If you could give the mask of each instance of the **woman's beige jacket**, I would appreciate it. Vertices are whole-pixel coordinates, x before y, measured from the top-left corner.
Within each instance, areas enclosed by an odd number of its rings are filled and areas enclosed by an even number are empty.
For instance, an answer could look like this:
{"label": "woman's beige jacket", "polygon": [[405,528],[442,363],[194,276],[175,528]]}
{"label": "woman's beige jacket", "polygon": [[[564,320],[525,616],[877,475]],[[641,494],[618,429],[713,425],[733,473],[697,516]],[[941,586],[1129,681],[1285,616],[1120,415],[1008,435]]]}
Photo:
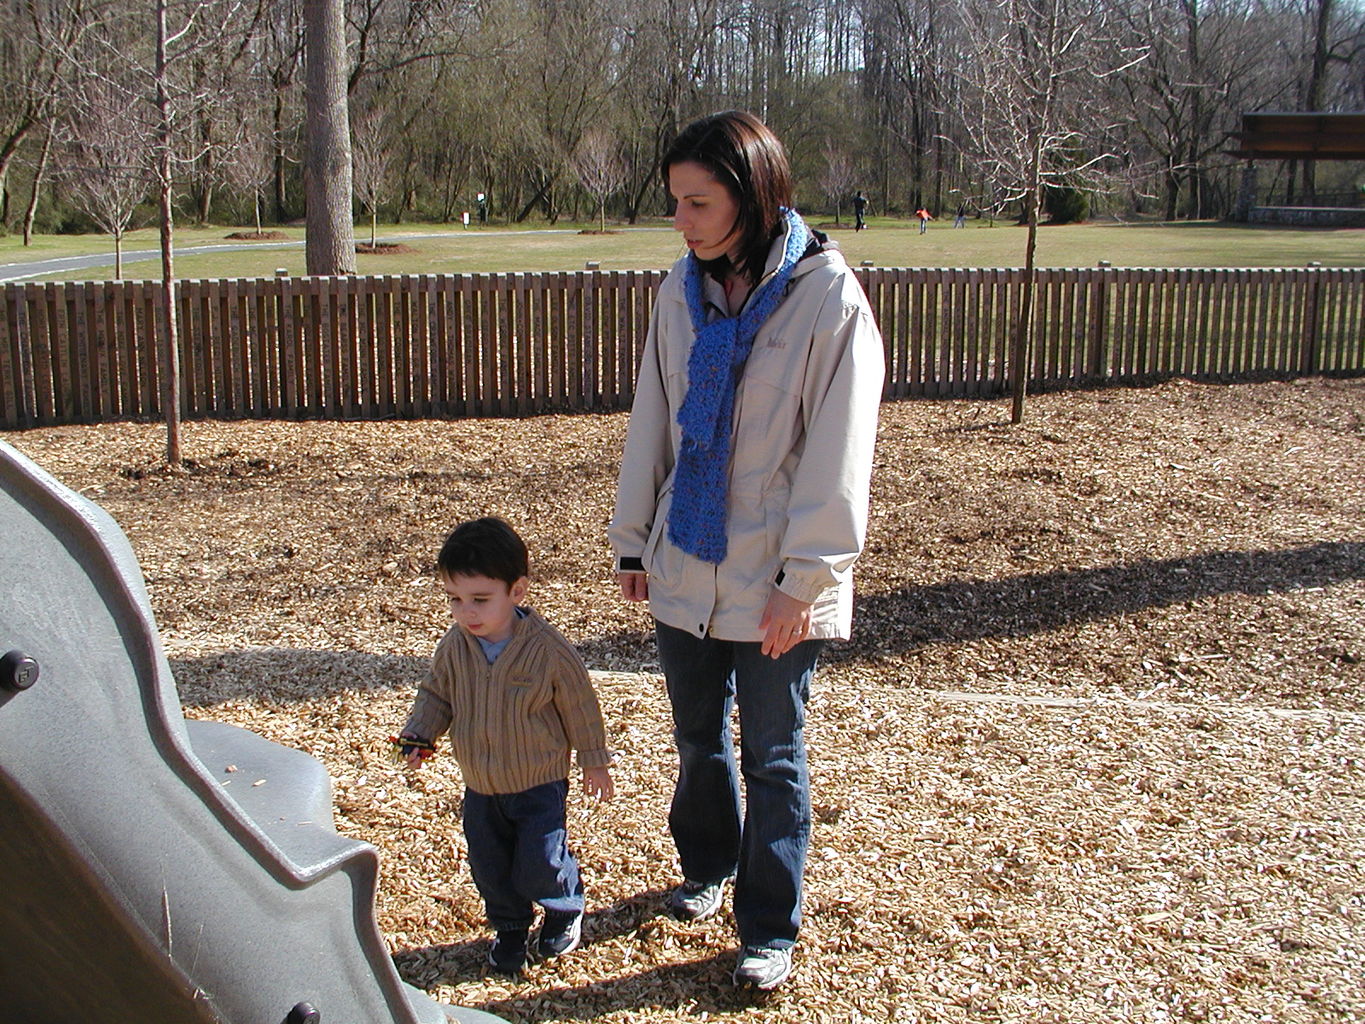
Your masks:
{"label": "woman's beige jacket", "polygon": [[[852,615],[852,569],[865,540],[874,445],[884,371],[883,343],[863,291],[838,249],[828,242],[825,248],[801,259],[792,276],[786,296],[756,336],[735,396],[727,522],[727,557],[718,566],[702,561],[671,544],[666,530],[676,455],[682,436],[675,418],[688,386],[687,365],[693,334],[683,289],[686,256],[675,265],[659,289],[642,358],[608,536],[620,570],[647,572],[651,614],[658,620],[696,635],[736,641],[762,641],[759,621],[773,586],[813,606],[812,638],[849,638]],[[710,315],[719,316],[726,305],[722,287],[708,276],[703,293]],[[767,275],[776,271],[786,239],[778,238],[770,252]]]}

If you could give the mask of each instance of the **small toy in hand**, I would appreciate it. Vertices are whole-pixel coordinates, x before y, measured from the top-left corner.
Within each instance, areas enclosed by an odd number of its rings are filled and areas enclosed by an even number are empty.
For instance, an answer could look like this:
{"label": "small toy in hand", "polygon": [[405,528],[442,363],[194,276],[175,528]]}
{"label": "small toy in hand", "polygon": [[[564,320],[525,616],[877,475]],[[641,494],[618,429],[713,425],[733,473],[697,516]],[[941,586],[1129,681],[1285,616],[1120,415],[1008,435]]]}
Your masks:
{"label": "small toy in hand", "polygon": [[391,756],[394,763],[406,763],[415,751],[418,755],[419,759],[423,761],[432,756],[435,750],[434,744],[414,736],[402,735],[389,737],[389,741],[392,745]]}

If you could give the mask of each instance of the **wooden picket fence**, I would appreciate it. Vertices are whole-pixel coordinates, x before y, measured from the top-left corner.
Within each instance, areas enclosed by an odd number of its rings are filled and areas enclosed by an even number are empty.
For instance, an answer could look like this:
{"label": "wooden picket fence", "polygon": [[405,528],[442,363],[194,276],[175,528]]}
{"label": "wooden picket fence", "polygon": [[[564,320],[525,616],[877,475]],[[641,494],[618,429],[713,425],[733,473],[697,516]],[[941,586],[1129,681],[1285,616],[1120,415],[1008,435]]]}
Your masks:
{"label": "wooden picket fence", "polygon": [[[198,280],[178,283],[183,417],[351,418],[517,416],[628,408],[655,293],[664,275],[658,271]],[[1359,374],[1365,371],[1365,269],[1093,269],[1038,270],[1037,320],[1028,375],[1031,388],[1142,381],[1172,376],[1229,379],[1266,375]],[[159,282],[6,283],[0,298],[0,428],[160,417]],[[886,396],[998,396],[1012,380],[1008,354],[1025,274],[1018,269],[858,269],[883,335],[887,360]]]}

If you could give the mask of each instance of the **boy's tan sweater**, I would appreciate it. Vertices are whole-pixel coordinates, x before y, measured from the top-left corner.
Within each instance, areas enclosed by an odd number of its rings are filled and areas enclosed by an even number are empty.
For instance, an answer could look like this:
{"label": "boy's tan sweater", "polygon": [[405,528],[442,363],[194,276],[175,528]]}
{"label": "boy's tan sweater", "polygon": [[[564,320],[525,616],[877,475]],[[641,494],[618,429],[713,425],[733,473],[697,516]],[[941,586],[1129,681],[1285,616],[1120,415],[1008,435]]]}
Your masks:
{"label": "boy's tan sweater", "polygon": [[510,642],[490,666],[477,638],[454,625],[438,644],[429,673],[419,686],[404,732],[431,741],[448,731],[453,753],[469,788],[487,795],[509,794],[568,777],[571,749],[577,750],[580,768],[597,767],[611,763],[601,712],[585,666],[570,643],[536,612],[525,608],[526,615],[516,620]]}

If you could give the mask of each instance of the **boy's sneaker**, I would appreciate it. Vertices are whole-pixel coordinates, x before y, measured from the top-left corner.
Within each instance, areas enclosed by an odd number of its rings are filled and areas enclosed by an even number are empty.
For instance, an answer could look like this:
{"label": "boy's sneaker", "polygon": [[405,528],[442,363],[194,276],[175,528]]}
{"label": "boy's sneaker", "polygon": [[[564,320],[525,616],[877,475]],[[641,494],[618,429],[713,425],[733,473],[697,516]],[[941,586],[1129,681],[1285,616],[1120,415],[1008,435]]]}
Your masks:
{"label": "boy's sneaker", "polygon": [[527,958],[527,947],[528,929],[499,930],[488,953],[487,962],[494,969],[502,973],[515,974],[520,972],[525,966]]}
{"label": "boy's sneaker", "polygon": [[742,950],[732,979],[737,986],[754,988],[765,991],[774,989],[787,979],[792,969],[792,948],[781,948],[745,946]]}
{"label": "boy's sneaker", "polygon": [[667,909],[671,916],[680,921],[698,921],[707,919],[716,914],[722,903],[725,879],[707,883],[686,880],[671,892],[667,902]]}
{"label": "boy's sneaker", "polygon": [[546,913],[541,928],[537,944],[538,958],[546,959],[566,954],[579,947],[582,931],[582,913]]}

